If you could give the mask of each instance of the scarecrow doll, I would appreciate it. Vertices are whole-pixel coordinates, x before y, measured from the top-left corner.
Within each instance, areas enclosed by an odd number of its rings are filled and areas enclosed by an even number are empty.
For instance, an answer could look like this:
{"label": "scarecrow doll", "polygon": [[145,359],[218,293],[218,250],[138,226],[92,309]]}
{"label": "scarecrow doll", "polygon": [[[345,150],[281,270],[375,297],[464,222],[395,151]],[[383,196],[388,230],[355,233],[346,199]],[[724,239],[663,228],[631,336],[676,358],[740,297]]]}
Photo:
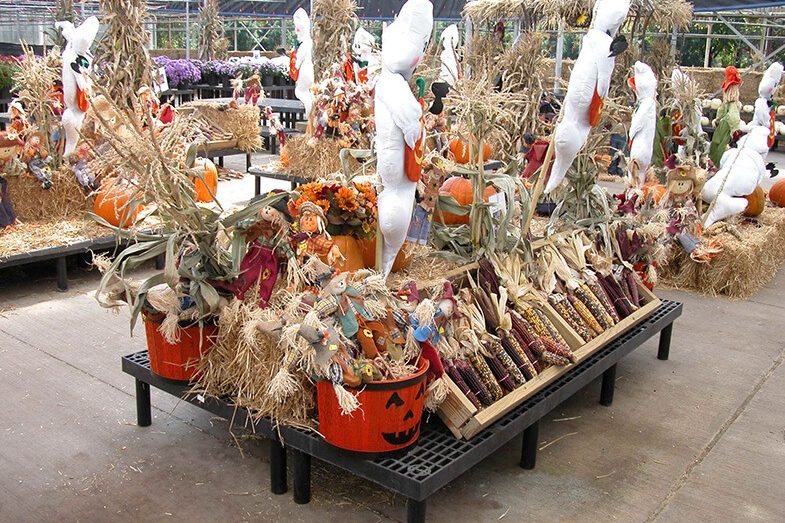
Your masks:
{"label": "scarecrow doll", "polygon": [[280,200],[263,208],[254,220],[241,223],[236,234],[243,235],[248,247],[240,266],[240,274],[231,282],[213,282],[214,287],[231,293],[240,300],[244,299],[247,292],[258,282],[259,286],[259,307],[266,308],[278,278],[279,259],[284,258],[287,262],[288,277],[292,282],[297,280],[296,260],[289,241],[289,229],[291,218],[288,213],[285,201]]}
{"label": "scarecrow doll", "polygon": [[307,258],[313,256],[326,257],[328,264],[333,265],[336,261],[343,259],[343,255],[326,230],[327,220],[323,210],[315,203],[307,201],[300,206],[298,223],[299,231],[295,238],[297,260],[301,263],[305,262]]}
{"label": "scarecrow doll", "polygon": [[722,156],[725,152],[729,143],[737,139],[741,124],[740,113],[741,106],[739,89],[743,82],[741,77],[736,67],[730,66],[725,69],[725,80],[722,86],[723,94],[723,103],[717,111],[715,123],[715,131],[711,142],[709,156],[715,166],[719,167]]}
{"label": "scarecrow doll", "polygon": [[2,131],[0,134],[0,230],[7,230],[12,229],[16,226],[21,225],[14,210],[8,191],[8,186],[6,176],[10,174],[17,174],[19,171],[18,157],[22,150],[24,143],[17,135]]}

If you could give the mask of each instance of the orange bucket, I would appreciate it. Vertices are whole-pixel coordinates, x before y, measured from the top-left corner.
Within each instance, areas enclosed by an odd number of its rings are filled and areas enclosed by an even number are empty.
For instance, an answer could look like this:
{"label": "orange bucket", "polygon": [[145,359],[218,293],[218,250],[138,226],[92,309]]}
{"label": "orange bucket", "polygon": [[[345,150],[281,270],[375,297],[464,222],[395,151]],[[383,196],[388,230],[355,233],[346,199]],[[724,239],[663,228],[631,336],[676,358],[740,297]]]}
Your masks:
{"label": "orange bucket", "polygon": [[191,381],[196,375],[197,366],[202,356],[212,347],[214,338],[218,331],[217,325],[207,324],[181,327],[180,340],[176,345],[168,343],[158,329],[162,322],[145,318],[144,323],[151,370],[154,374],[167,379],[179,381]]}
{"label": "orange bucket", "polygon": [[317,390],[319,421],[319,431],[327,442],[342,449],[363,453],[382,453],[402,450],[414,444],[419,437],[425,396],[427,387],[426,380],[429,363],[422,357],[418,363],[418,371],[414,375],[396,380],[380,381],[365,384],[360,388],[345,387],[357,397],[361,407],[350,415],[343,415],[331,383],[327,381],[317,382]]}

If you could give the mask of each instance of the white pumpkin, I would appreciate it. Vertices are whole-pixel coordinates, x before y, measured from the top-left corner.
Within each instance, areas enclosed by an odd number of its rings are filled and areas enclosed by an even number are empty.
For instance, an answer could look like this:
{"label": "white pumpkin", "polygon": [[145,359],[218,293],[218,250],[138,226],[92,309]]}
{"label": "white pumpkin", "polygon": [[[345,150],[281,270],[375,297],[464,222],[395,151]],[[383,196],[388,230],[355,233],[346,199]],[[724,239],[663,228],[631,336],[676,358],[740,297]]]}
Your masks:
{"label": "white pumpkin", "polygon": [[713,98],[710,102],[710,107],[715,110],[719,109],[722,105],[722,100],[718,98]]}

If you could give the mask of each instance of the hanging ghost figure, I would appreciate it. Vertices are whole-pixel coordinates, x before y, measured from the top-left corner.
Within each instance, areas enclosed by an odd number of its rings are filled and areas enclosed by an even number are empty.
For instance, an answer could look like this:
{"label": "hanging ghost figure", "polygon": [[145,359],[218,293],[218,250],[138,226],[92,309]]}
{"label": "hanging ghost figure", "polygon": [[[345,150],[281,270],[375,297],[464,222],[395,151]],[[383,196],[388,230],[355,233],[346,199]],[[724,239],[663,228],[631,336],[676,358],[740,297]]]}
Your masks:
{"label": "hanging ghost figure", "polygon": [[422,118],[423,114],[422,106],[415,97],[408,83],[415,69],[422,59],[433,28],[433,6],[429,0],[407,0],[395,21],[387,27],[382,36],[382,69],[375,90],[375,109],[377,170],[382,182],[383,188],[378,200],[379,225],[383,238],[382,261],[382,271],[385,277],[389,274],[397,254],[404,242],[413,211],[417,179],[410,179],[404,167],[407,147],[414,149],[423,132]]}
{"label": "hanging ghost figure", "polygon": [[440,55],[441,66],[439,80],[453,87],[459,78],[459,68],[457,55],[457,51],[460,41],[458,26],[453,24],[446,28],[442,33],[440,39],[443,49]]}
{"label": "hanging ghost figure", "polygon": [[76,149],[80,129],[89,105],[91,82],[89,75],[91,71],[92,56],[89,50],[97,34],[99,27],[99,21],[95,16],[91,16],[77,27],[68,21],[56,22],[54,26],[61,31],[66,41],[66,45],[62,53],[62,80],[65,109],[62,116],[62,121],[65,137],[65,144],[64,155],[70,154]]}
{"label": "hanging ghost figure", "polygon": [[548,194],[561,184],[569,168],[580,150],[585,144],[591,128],[599,122],[604,99],[608,94],[616,57],[627,48],[625,37],[616,35],[626,19],[630,6],[630,0],[597,0],[593,12],[593,25],[583,38],[580,52],[572,71],[562,110],[564,114],[554,134],[555,159],[550,177],[544,192]]}
{"label": "hanging ghost figure", "polygon": [[720,163],[720,170],[703,185],[702,196],[704,201],[709,202],[717,200],[707,219],[704,227],[707,228],[716,222],[743,212],[747,208],[748,200],[744,197],[753,193],[767,173],[765,162],[769,149],[768,142],[769,129],[762,126],[756,126],[739,141],[737,148],[730,149],[724,154]]}
{"label": "hanging ghost figure", "polygon": [[631,87],[636,94],[638,102],[633,113],[629,133],[630,167],[631,183],[645,184],[647,172],[651,164],[656,128],[657,112],[656,108],[657,80],[651,68],[646,64],[639,61],[634,64],[634,75],[629,81]]}
{"label": "hanging ghost figure", "polygon": [[772,113],[775,111],[773,100],[774,94],[779,87],[783,74],[783,66],[780,62],[775,62],[767,69],[762,78],[759,85],[759,97],[756,101],[753,119],[750,125],[766,127],[770,131],[769,146],[773,146],[776,133],[775,125],[776,119]]}
{"label": "hanging ghost figure", "polygon": [[354,60],[355,77],[357,81],[368,84],[372,88],[375,86],[381,67],[380,61],[376,47],[376,39],[371,33],[360,27],[355,34],[352,49]]}
{"label": "hanging ghost figure", "polygon": [[313,45],[311,34],[311,23],[308,15],[304,9],[299,7],[293,16],[296,36],[299,43],[297,50],[292,52],[292,60],[290,66],[290,75],[295,82],[295,96],[304,104],[306,120],[310,117],[311,110],[313,103],[313,96],[311,89],[314,82],[314,69],[312,57]]}

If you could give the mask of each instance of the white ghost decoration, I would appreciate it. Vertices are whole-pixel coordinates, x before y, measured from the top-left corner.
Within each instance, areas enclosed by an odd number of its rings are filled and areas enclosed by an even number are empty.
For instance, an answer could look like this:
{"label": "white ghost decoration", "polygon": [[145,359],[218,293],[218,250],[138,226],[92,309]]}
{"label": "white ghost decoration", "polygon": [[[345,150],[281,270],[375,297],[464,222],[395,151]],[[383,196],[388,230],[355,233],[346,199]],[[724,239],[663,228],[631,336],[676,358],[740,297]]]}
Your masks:
{"label": "white ghost decoration", "polygon": [[[353,54],[356,59],[365,63],[365,72],[364,74],[367,78],[367,82],[372,88],[375,84],[381,69],[381,63],[376,46],[376,38],[362,27],[360,27],[355,34],[352,47]],[[355,77],[360,79],[362,69],[359,65],[355,63]]]}
{"label": "white ghost decoration", "polygon": [[408,83],[415,69],[422,59],[433,28],[433,6],[429,0],[407,0],[395,21],[388,26],[382,35],[382,69],[375,88],[375,110],[377,169],[383,187],[378,200],[379,225],[383,239],[382,258],[382,270],[385,277],[389,274],[396,256],[404,242],[414,207],[416,183],[408,178],[404,168],[406,146],[414,148],[422,132],[422,107],[414,95]]}
{"label": "white ghost decoration", "polygon": [[747,208],[748,202],[744,197],[753,193],[768,172],[765,165],[765,160],[769,150],[768,141],[769,129],[762,126],[754,126],[751,131],[738,142],[738,147],[725,152],[720,163],[720,170],[704,184],[702,195],[703,201],[710,202],[716,198],[716,202],[705,223],[706,228],[718,221],[743,212]]}
{"label": "white ghost decoration", "polygon": [[293,16],[296,36],[299,43],[296,53],[295,69],[298,71],[298,76],[295,82],[295,96],[304,104],[306,118],[307,120],[310,116],[314,98],[311,88],[314,82],[314,69],[312,56],[313,48],[313,43],[311,33],[311,23],[307,12],[302,8],[298,8]]}
{"label": "white ghost decoration", "polygon": [[647,171],[651,164],[656,129],[657,109],[656,111],[657,80],[651,68],[646,64],[639,61],[634,64],[634,77],[629,81],[636,94],[638,102],[633,113],[629,134],[631,171],[637,168],[638,180],[641,186],[645,183]]}
{"label": "white ghost decoration", "polygon": [[783,66],[780,62],[775,62],[767,69],[762,78],[759,85],[759,98],[755,101],[753,121],[749,125],[756,126],[754,125],[770,128],[771,122],[770,114],[771,110],[769,104],[782,79],[783,73]]}
{"label": "white ghost decoration", "polygon": [[441,66],[439,80],[448,84],[453,87],[459,78],[459,69],[457,55],[457,51],[460,41],[458,26],[453,23],[442,32],[440,39],[443,49],[440,55]]}
{"label": "white ghost decoration", "polygon": [[555,158],[551,174],[544,192],[548,194],[561,184],[569,168],[580,150],[585,144],[592,126],[599,122],[596,118],[601,110],[604,98],[608,95],[611,77],[615,64],[615,56],[611,46],[628,13],[631,0],[598,0],[594,6],[592,26],[583,38],[581,49],[572,71],[568,88],[562,108],[563,116],[556,129],[554,138]]}
{"label": "white ghost decoration", "polygon": [[89,50],[97,34],[100,25],[98,19],[92,15],[76,28],[70,21],[55,22],[55,27],[61,31],[66,41],[66,45],[62,53],[62,79],[65,110],[62,117],[65,140],[64,154],[68,155],[75,150],[79,139],[79,131],[84,120],[85,114],[89,107],[89,101],[92,85],[90,77],[92,62],[92,56]]}

